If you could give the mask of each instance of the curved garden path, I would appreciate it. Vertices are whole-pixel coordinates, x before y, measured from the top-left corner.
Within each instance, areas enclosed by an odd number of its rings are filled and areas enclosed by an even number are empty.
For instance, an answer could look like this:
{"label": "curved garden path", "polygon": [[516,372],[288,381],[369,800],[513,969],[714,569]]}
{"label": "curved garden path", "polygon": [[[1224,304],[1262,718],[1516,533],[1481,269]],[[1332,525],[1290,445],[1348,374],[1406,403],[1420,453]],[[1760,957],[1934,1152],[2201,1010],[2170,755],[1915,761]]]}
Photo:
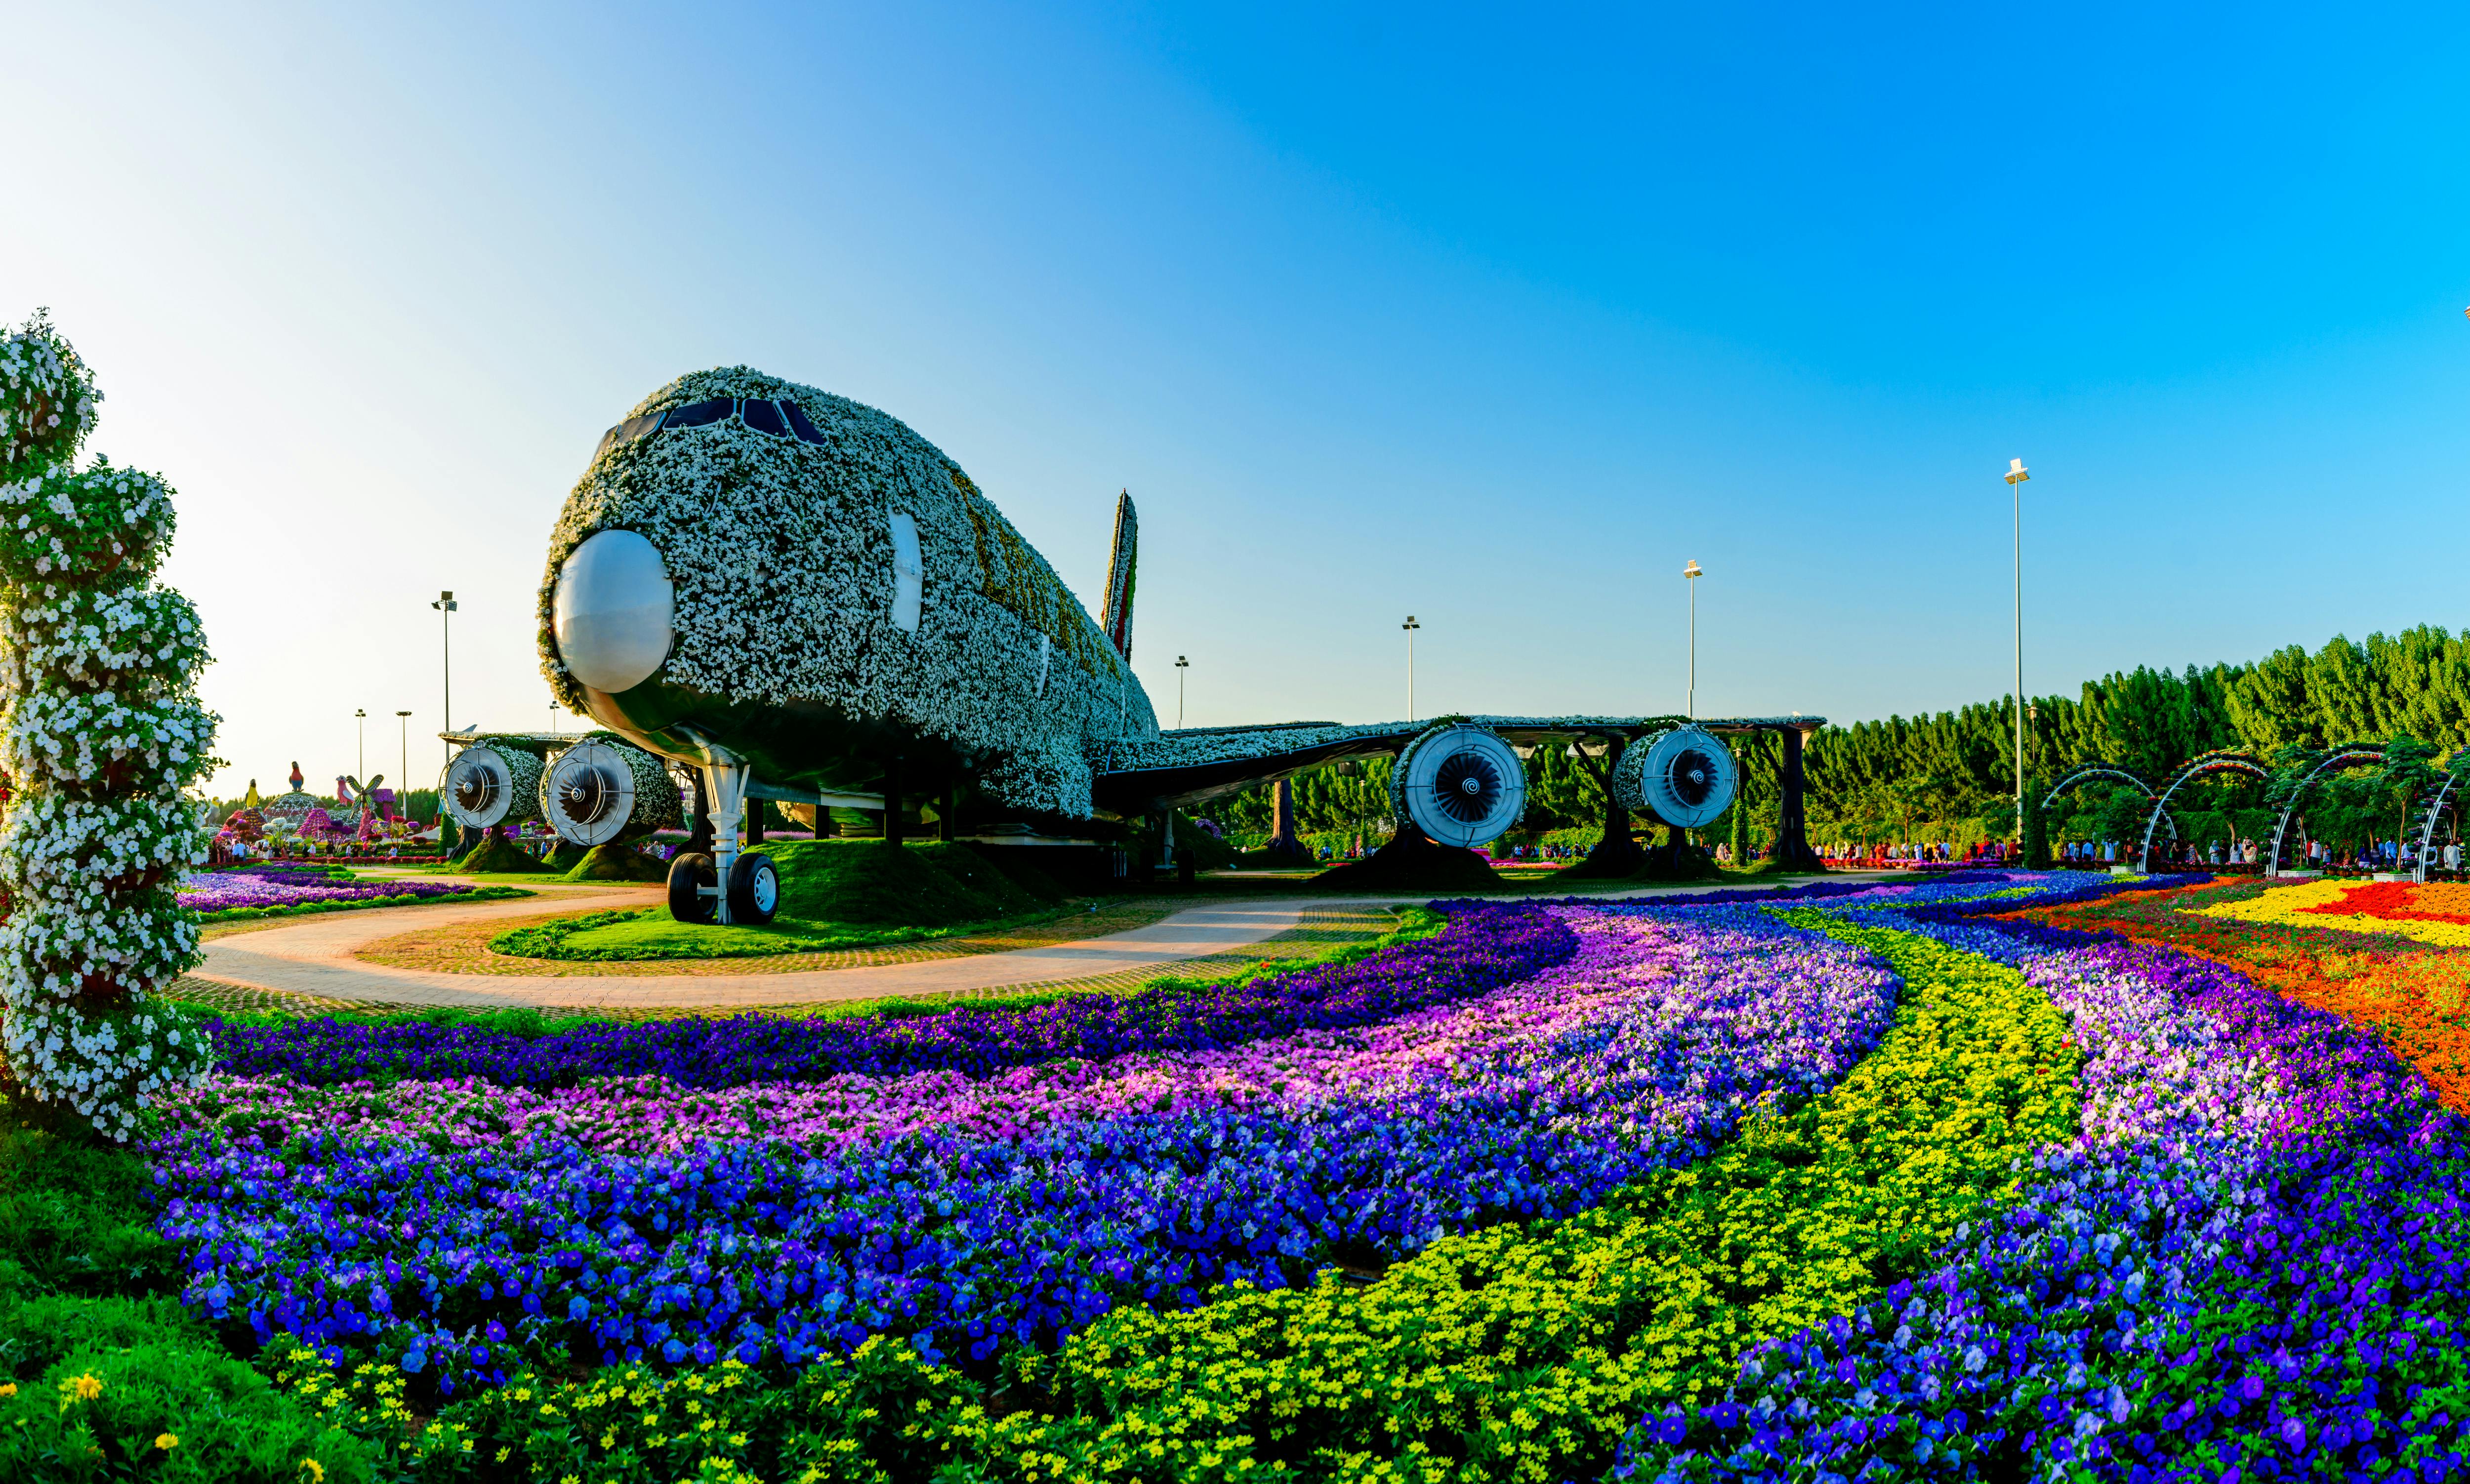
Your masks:
{"label": "curved garden path", "polygon": [[[937,996],[1117,978],[1246,949],[1297,930],[1307,918],[1361,916],[1364,910],[1426,899],[1418,893],[1214,902],[1181,910],[1153,924],[1109,935],[1010,951],[799,972],[542,976],[454,973],[375,964],[357,956],[371,943],[408,931],[504,918],[655,905],[662,897],[658,887],[544,889],[534,898],[456,906],[431,905],[338,913],[211,939],[193,980],[333,1001],[410,1007],[590,1009],[609,1010],[804,1005],[897,995]],[[1721,884],[1590,893],[1613,899],[1723,890]]]}

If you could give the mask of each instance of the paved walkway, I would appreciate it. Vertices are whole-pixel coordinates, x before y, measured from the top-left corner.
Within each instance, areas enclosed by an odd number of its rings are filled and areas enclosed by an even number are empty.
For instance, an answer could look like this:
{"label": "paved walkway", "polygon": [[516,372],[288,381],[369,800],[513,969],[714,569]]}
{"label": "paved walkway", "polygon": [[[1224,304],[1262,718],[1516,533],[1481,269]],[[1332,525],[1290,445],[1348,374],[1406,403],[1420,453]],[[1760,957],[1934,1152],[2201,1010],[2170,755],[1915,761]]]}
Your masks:
{"label": "paved walkway", "polygon": [[[193,978],[330,1000],[400,1006],[636,1009],[795,1005],[901,995],[942,995],[1057,984],[1153,969],[1258,944],[1296,928],[1308,909],[1421,902],[1429,893],[1278,899],[1207,904],[1184,910],[1150,926],[1099,938],[1007,952],[818,971],[760,974],[541,977],[457,974],[388,967],[361,961],[354,954],[368,943],[410,929],[500,918],[653,905],[661,899],[659,888],[616,887],[543,894],[524,901],[382,909],[337,914],[211,940]],[[1695,894],[1727,888],[1715,884],[1599,893],[1607,899]]]}

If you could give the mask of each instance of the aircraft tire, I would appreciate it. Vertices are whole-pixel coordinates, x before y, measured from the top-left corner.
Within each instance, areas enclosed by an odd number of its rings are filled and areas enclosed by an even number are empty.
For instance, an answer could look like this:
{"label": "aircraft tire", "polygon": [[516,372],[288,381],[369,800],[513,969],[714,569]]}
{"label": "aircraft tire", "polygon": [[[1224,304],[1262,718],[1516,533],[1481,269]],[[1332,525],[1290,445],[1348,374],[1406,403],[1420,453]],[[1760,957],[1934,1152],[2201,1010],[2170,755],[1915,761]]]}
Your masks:
{"label": "aircraft tire", "polygon": [[706,923],[715,919],[718,901],[716,897],[703,894],[702,889],[711,886],[717,880],[713,857],[700,852],[683,852],[672,861],[667,880],[667,904],[674,919],[682,923]]}
{"label": "aircraft tire", "polygon": [[777,868],[768,855],[760,852],[746,852],[740,854],[733,865],[728,890],[728,897],[732,921],[736,924],[758,925],[772,922],[777,913],[781,898],[781,887]]}

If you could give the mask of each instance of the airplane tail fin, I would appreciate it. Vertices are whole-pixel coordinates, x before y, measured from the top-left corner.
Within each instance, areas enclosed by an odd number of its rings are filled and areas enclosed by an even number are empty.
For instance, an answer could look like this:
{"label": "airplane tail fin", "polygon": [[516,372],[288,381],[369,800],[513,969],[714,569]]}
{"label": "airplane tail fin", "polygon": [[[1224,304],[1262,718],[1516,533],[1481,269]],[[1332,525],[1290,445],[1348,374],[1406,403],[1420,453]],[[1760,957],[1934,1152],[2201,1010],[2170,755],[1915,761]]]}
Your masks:
{"label": "airplane tail fin", "polygon": [[1136,516],[1127,490],[1118,499],[1106,594],[1100,622],[1107,638],[1125,661],[1130,661],[1136,544]]}

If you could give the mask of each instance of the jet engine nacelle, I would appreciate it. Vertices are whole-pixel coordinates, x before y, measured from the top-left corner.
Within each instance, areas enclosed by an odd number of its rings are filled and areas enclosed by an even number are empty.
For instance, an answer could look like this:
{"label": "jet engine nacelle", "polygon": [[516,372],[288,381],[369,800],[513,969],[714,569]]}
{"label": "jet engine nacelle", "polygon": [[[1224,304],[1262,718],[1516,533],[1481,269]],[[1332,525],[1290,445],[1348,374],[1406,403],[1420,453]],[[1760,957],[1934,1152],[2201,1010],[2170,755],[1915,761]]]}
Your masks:
{"label": "jet engine nacelle", "polygon": [[463,748],[448,765],[439,783],[442,808],[457,824],[471,829],[542,818],[537,795],[544,767],[543,757],[520,748],[490,743],[477,743]]}
{"label": "jet engine nacelle", "polygon": [[585,738],[561,752],[543,772],[538,782],[538,813],[563,841],[586,846],[644,838],[658,829],[681,824],[683,817],[679,787],[663,760],[644,751],[596,736]]}
{"label": "jet engine nacelle", "polygon": [[1675,828],[1698,828],[1717,818],[1732,803],[1737,792],[1738,771],[1736,759],[1723,742],[1702,728],[1693,725],[1675,728],[1627,744],[1611,778],[1616,801],[1627,810],[1651,814]]}
{"label": "jet engine nacelle", "polygon": [[1460,724],[1436,728],[1420,734],[1400,754],[1391,777],[1391,800],[1398,823],[1417,829],[1437,844],[1465,848],[1497,839],[1523,817],[1526,799],[1525,766],[1512,747],[1500,736],[1480,727]]}

